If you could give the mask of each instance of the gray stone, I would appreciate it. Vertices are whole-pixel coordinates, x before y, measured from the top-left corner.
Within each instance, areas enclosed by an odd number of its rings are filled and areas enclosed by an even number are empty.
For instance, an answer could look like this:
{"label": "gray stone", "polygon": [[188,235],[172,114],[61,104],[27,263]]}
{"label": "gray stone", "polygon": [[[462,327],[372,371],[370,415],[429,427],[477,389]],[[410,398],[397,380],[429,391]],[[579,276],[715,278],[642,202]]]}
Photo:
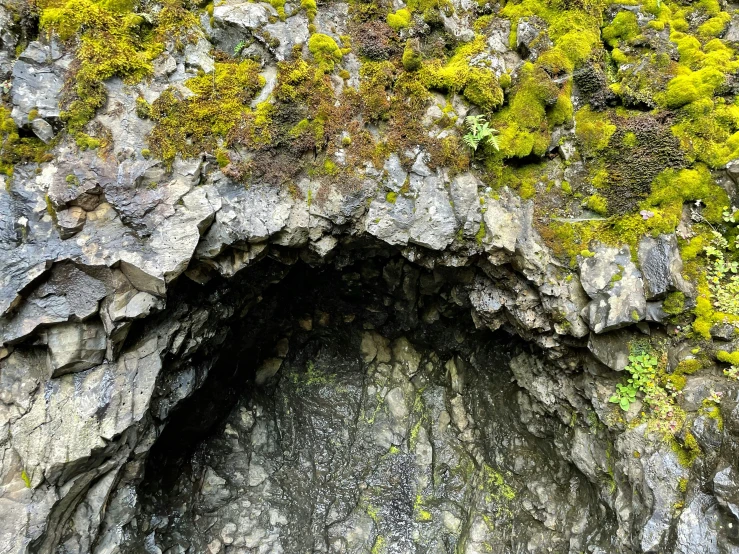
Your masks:
{"label": "gray stone", "polygon": [[680,516],[677,531],[677,543],[674,550],[675,554],[719,554],[721,551],[718,545],[716,522],[717,511],[715,507],[715,501],[710,497],[699,492],[683,511]]}
{"label": "gray stone", "polygon": [[463,230],[466,237],[474,237],[479,231],[482,218],[480,201],[478,191],[482,184],[476,176],[471,173],[464,173],[454,176],[449,189],[455,215],[458,223]]}
{"label": "gray stone", "polygon": [[498,198],[484,198],[484,209],[483,220],[485,224],[485,235],[482,240],[485,249],[497,249],[511,253],[515,251],[517,240],[522,230],[519,211],[521,206],[521,199],[507,191],[501,191]]}
{"label": "gray stone", "polygon": [[724,34],[724,40],[734,43],[739,43],[739,17],[733,15],[730,20]]}
{"label": "gray stone", "polygon": [[408,237],[410,242],[435,250],[442,250],[453,241],[457,230],[457,224],[447,191],[443,184],[438,178],[429,177],[424,180],[414,206],[414,217],[408,231]]}
{"label": "gray stone", "polygon": [[35,118],[31,123],[31,128],[35,135],[45,143],[49,143],[53,139],[55,135],[54,131],[51,125],[45,120],[41,118]]}
{"label": "gray stone", "polygon": [[58,211],[56,221],[62,239],[68,239],[83,229],[86,219],[86,214],[85,210],[78,206],[72,206],[67,209]]}
{"label": "gray stone", "polygon": [[719,503],[733,514],[737,521],[739,521],[739,482],[737,479],[737,472],[733,467],[729,466],[716,473],[713,479],[713,486],[716,497]]}
{"label": "gray stone", "polygon": [[83,371],[102,363],[107,344],[106,336],[102,323],[69,323],[52,326],[47,332],[46,337],[48,349],[48,362],[53,377],[58,377],[64,374]]}
{"label": "gray stone", "polygon": [[33,41],[14,64],[12,74],[13,84],[11,95],[13,105],[12,116],[18,126],[25,126],[28,122],[28,116],[34,109],[40,118],[58,118],[60,114],[59,102],[64,81],[65,69],[71,60],[67,58],[59,58],[58,53],[60,49],[56,42],[46,45]]}
{"label": "gray stone", "polygon": [[683,265],[679,252],[676,235],[672,234],[657,237],[645,236],[640,242],[638,248],[639,265],[643,276],[647,300],[653,300],[663,298],[668,292],[679,291],[688,292],[688,288],[681,274]]}
{"label": "gray stone", "polygon": [[589,327],[597,334],[636,323],[646,318],[646,300],[642,275],[631,260],[630,252],[628,246],[621,249],[599,245],[593,248],[595,255],[591,257],[582,257],[580,261],[580,278],[585,291],[593,299],[582,315],[587,319]]}
{"label": "gray stone", "polygon": [[280,61],[290,58],[295,45],[307,43],[310,36],[307,16],[301,12],[285,20],[266,24],[263,29],[274,39],[276,39],[279,43],[275,48],[270,45],[266,45],[274,55],[277,60]]}
{"label": "gray stone", "polygon": [[188,66],[201,70],[206,73],[212,72],[215,68],[215,64],[213,59],[209,52],[211,48],[211,44],[203,38],[200,38],[195,44],[189,42],[184,48],[185,62]]}
{"label": "gray stone", "polygon": [[588,348],[598,360],[610,368],[616,371],[623,371],[628,364],[630,352],[629,343],[632,337],[628,332],[622,331],[613,331],[613,332],[602,334],[591,333],[588,342]]}
{"label": "gray stone", "polygon": [[219,25],[226,26],[233,26],[246,31],[256,29],[267,23],[270,17],[277,16],[276,10],[270,5],[266,3],[256,3],[244,2],[242,3],[225,3],[214,7],[213,14],[214,22]]}

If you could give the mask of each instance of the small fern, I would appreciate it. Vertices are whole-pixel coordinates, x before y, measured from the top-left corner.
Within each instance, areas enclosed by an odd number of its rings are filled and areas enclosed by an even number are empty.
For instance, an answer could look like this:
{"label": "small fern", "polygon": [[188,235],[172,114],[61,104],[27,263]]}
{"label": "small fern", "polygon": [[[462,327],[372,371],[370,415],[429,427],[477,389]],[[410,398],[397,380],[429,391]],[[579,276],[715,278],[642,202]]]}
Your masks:
{"label": "small fern", "polygon": [[498,131],[490,127],[488,122],[485,119],[484,115],[477,115],[475,116],[469,116],[465,119],[465,123],[469,132],[463,136],[464,143],[468,146],[475,152],[481,143],[482,144],[486,141],[490,143],[496,150],[500,150],[498,141],[495,135]]}

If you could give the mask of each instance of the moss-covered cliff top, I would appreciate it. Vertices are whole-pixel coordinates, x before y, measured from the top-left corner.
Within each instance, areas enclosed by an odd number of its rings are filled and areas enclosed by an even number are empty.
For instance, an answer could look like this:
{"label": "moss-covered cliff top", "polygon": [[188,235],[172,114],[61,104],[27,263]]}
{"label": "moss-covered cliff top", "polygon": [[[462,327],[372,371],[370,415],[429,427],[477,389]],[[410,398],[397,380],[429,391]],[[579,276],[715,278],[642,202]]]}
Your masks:
{"label": "moss-covered cliff top", "polygon": [[[674,331],[699,342],[735,333],[739,319],[735,201],[739,143],[739,106],[736,101],[739,18],[727,4],[712,0],[687,3],[654,0],[625,3],[529,0],[501,3],[412,0],[398,10],[388,1],[239,3],[234,1],[199,4],[182,0],[39,0],[33,5],[9,3],[19,30],[15,54],[24,63],[43,64],[36,53],[43,44],[64,80],[58,95],[59,110],[25,103],[18,80],[4,84],[0,121],[0,168],[10,189],[18,165],[38,163],[38,173],[62,148],[96,152],[98,159],[162,160],[165,169],[182,159],[202,158],[214,162],[208,167],[247,187],[281,187],[297,197],[307,194],[297,183],[305,177],[325,185],[318,199],[308,192],[306,202],[324,202],[332,187],[345,193],[361,187],[368,177],[382,176],[386,204],[395,204],[413,192],[408,171],[419,161],[448,180],[471,171],[478,179],[482,213],[506,186],[534,206],[534,226],[565,268],[574,269],[592,257],[597,244],[628,247],[634,261],[642,238],[676,233],[685,276],[693,285],[658,298],[663,321]],[[109,128],[111,83],[120,80],[135,97],[135,117],[146,131],[145,147],[130,153],[116,145]],[[660,373],[661,387],[675,393],[685,385],[684,372],[671,377]],[[719,358],[733,379],[739,362],[728,353]],[[483,219],[471,235],[481,242],[490,234]],[[66,181],[72,189],[80,184],[78,175],[69,174]],[[622,280],[622,265],[612,280]],[[634,322],[646,317],[635,310]]]}

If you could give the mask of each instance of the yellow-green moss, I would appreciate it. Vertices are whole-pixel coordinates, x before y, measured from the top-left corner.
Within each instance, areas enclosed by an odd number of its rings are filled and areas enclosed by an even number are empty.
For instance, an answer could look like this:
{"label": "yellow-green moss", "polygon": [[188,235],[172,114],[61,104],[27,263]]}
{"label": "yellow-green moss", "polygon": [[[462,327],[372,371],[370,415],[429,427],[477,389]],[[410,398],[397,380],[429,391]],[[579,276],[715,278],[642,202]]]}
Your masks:
{"label": "yellow-green moss", "polygon": [[415,71],[420,69],[422,61],[422,55],[412,40],[408,40],[403,51],[402,60],[403,66],[406,71]]}
{"label": "yellow-green moss", "polygon": [[344,58],[341,50],[333,38],[327,35],[319,33],[314,33],[310,38],[308,42],[308,47],[314,59],[321,70],[329,72],[333,70],[336,64]]}
{"label": "yellow-green moss", "polygon": [[605,215],[608,211],[606,199],[602,196],[598,194],[594,194],[586,199],[585,205],[587,208],[601,215]]}
{"label": "yellow-green moss", "polygon": [[70,74],[73,84],[66,107],[60,115],[72,133],[79,132],[106,100],[106,94],[102,82],[116,75],[128,83],[133,83],[152,73],[152,62],[164,49],[164,40],[177,42],[190,37],[191,29],[198,25],[197,16],[182,7],[181,0],[165,0],[156,20],[155,31],[148,29],[144,17],[133,11],[134,2],[116,2],[97,0],[78,0],[50,1],[41,2],[40,26],[42,30],[56,32],[63,41],[79,36],[76,58],[78,63]]}
{"label": "yellow-green moss", "polygon": [[663,302],[662,308],[664,312],[670,315],[678,315],[684,311],[685,296],[683,292],[676,291],[668,294]]}
{"label": "yellow-green moss", "polygon": [[683,467],[691,467],[694,462],[702,453],[699,445],[693,434],[688,431],[686,431],[683,438],[683,442],[681,445],[676,439],[670,439],[669,442],[673,452],[677,455],[678,461]]}
{"label": "yellow-green moss", "polygon": [[182,97],[176,89],[166,89],[151,106],[150,117],[156,124],[148,139],[150,151],[158,158],[171,162],[177,154],[187,157],[199,155],[203,151],[215,153],[219,139],[223,139],[241,118],[244,112],[250,112],[249,102],[264,85],[264,80],[259,74],[260,65],[250,59],[238,62],[215,63],[215,75],[202,74],[187,81],[186,86],[195,94],[188,98]]}
{"label": "yellow-green moss", "polygon": [[407,8],[403,8],[398,10],[394,13],[389,13],[386,20],[389,26],[398,31],[409,27],[411,22],[411,13]]}
{"label": "yellow-green moss", "polygon": [[739,366],[739,351],[731,352],[722,350],[718,352],[716,356],[718,360],[735,366]]}
{"label": "yellow-green moss", "polygon": [[576,135],[586,148],[590,150],[603,150],[607,148],[611,137],[615,132],[617,127],[606,118],[602,112],[594,112],[587,106],[578,111],[575,117],[576,123]]}
{"label": "yellow-green moss", "polygon": [[493,71],[484,68],[470,67],[468,62],[470,57],[482,51],[484,47],[484,37],[478,36],[474,41],[459,48],[446,64],[442,64],[439,60],[433,60],[424,64],[420,72],[420,79],[426,88],[440,90],[452,93],[461,93],[469,101],[485,111],[491,111],[499,107],[503,102],[503,92]]}
{"label": "yellow-green moss", "polygon": [[12,177],[14,164],[34,162],[39,163],[49,160],[48,146],[35,137],[20,137],[16,125],[10,115],[10,111],[0,105],[0,173]]}
{"label": "yellow-green moss", "polygon": [[602,33],[602,37],[606,40],[608,44],[614,47],[618,46],[620,42],[627,42],[639,35],[639,28],[636,16],[632,11],[624,10],[617,13],[613,20],[610,24],[603,28]]}
{"label": "yellow-green moss", "polygon": [[315,17],[317,14],[317,7],[316,0],[301,0],[301,6],[306,12],[307,18],[308,16],[309,24],[313,22]]}
{"label": "yellow-green moss", "polygon": [[674,371],[674,374],[681,375],[691,375],[698,371],[702,368],[702,363],[697,359],[691,358],[680,361]]}

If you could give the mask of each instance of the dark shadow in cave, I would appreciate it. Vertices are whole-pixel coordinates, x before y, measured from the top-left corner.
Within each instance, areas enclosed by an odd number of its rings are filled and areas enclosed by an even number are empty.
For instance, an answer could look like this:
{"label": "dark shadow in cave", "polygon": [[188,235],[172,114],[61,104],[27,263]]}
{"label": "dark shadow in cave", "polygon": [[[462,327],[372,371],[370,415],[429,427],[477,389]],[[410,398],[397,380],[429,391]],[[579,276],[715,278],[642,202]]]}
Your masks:
{"label": "dark shadow in cave", "polygon": [[[301,260],[285,266],[285,255],[265,259],[228,280],[215,279],[203,287],[184,279],[169,293],[168,306],[197,305],[215,297],[235,306],[250,305],[250,309],[235,317],[221,348],[218,360],[201,387],[172,411],[148,458],[144,482],[140,486],[146,518],[160,521],[182,502],[182,482],[192,499],[188,514],[178,516],[175,521],[202,512],[205,520],[218,510],[206,499],[194,500],[212,466],[224,474],[232,469],[211,451],[214,444],[230,455],[222,437],[237,411],[260,406],[270,413],[267,424],[279,446],[283,467],[276,470],[275,484],[287,484],[277,505],[293,517],[284,533],[292,549],[315,548],[308,535],[321,538],[323,551],[334,552],[332,533],[340,533],[330,526],[355,524],[359,506],[374,520],[370,545],[391,536],[396,546],[418,544],[417,527],[449,501],[459,508],[459,530],[436,529],[439,547],[451,553],[458,545],[480,534],[474,506],[487,503],[487,511],[510,529],[497,536],[499,552],[515,552],[505,541],[522,543],[534,521],[523,509],[507,507],[529,474],[548,479],[565,492],[577,481],[586,511],[599,510],[603,521],[592,534],[607,533],[613,519],[602,506],[590,484],[559,455],[553,440],[558,422],[539,423],[536,437],[525,428],[516,399],[520,392],[506,363],[521,352],[540,355],[535,347],[503,331],[477,330],[472,321],[469,304],[454,286],[471,281],[475,271],[470,268],[445,268],[429,271],[407,262],[397,252],[372,248],[341,252],[330,265],[312,267]],[[334,486],[340,511],[354,515],[329,525],[331,506],[312,505],[312,511],[320,510],[320,526],[305,505],[313,502],[314,489],[302,490],[302,478],[289,465],[300,466],[302,440],[311,445],[312,429],[301,424],[333,410],[343,399],[321,399],[322,393],[309,392],[301,379],[322,356],[350,375],[339,378],[340,387],[360,387],[365,404],[367,381],[358,353],[362,334],[372,329],[390,342],[404,336],[423,354],[423,363],[432,368],[422,378],[417,375],[409,379],[420,391],[431,390],[423,404],[442,410],[454,411],[450,381],[448,360],[476,359],[464,380],[469,392],[462,400],[473,420],[481,422],[474,437],[463,439],[477,444],[461,463],[453,451],[464,446],[435,445],[428,506],[413,488],[418,486],[414,459],[401,443],[392,443],[387,454],[373,454],[377,461],[369,465],[383,477],[371,476],[365,466],[363,477],[354,481],[350,467]],[[289,353],[279,373],[264,386],[255,386],[256,369],[275,352],[276,343],[289,336]],[[195,542],[197,533],[206,536],[211,530],[195,531],[200,515],[182,528],[160,531],[164,548]],[[562,504],[563,525],[582,509],[570,506],[572,499],[564,492],[550,500]],[[368,439],[352,428],[344,445],[350,451]],[[332,474],[322,476],[316,468],[307,480],[330,485]],[[321,424],[331,426],[352,408],[343,407]],[[518,488],[504,482],[503,473],[512,477],[511,469],[520,472]],[[390,496],[375,492],[397,477],[406,478],[392,485]],[[366,498],[376,493],[375,501],[384,503],[374,508]],[[433,434],[432,421],[420,419],[425,427]],[[303,410],[305,415],[291,420],[293,410]],[[389,466],[388,453],[397,454]],[[549,541],[544,531],[537,540]],[[244,451],[245,459],[256,454]]]}

